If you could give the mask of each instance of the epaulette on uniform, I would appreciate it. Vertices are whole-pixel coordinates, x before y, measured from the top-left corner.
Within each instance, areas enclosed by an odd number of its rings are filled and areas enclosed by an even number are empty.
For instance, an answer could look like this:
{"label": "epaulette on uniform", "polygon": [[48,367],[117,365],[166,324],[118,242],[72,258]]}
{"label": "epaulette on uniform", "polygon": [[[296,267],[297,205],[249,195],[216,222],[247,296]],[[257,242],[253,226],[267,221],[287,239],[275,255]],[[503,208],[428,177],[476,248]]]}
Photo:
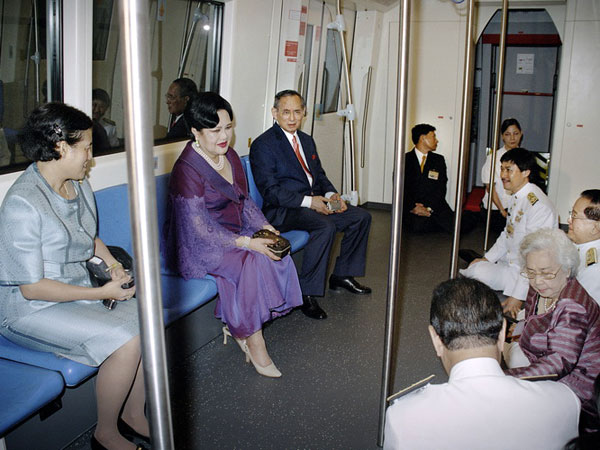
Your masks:
{"label": "epaulette on uniform", "polygon": [[535,193],[531,192],[527,195],[528,200],[532,206],[536,204],[539,200]]}
{"label": "epaulette on uniform", "polygon": [[587,250],[586,255],[586,267],[590,266],[597,263],[598,261],[598,257],[596,248],[592,247]]}
{"label": "epaulette on uniform", "polygon": [[390,403],[410,393],[426,389],[430,381],[436,376],[433,374],[403,389],[388,397],[387,399]]}
{"label": "epaulette on uniform", "polygon": [[115,122],[110,119],[106,118],[102,118],[102,122],[103,121],[108,124],[111,125],[116,126],[116,122]]}

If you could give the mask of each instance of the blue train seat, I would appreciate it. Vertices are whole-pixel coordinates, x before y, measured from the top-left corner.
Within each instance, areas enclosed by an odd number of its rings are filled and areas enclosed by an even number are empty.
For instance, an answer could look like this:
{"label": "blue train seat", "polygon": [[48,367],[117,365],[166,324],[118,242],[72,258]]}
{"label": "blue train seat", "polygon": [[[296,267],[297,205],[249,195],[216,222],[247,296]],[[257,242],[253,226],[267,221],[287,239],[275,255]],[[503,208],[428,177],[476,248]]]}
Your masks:
{"label": "blue train seat", "polygon": [[[202,279],[194,279],[186,280],[168,271],[161,257],[161,284],[165,324],[169,324],[204,304],[216,296],[217,292],[216,284],[213,278],[209,276]],[[133,255],[133,247],[131,237],[128,191],[127,183],[99,190],[95,193],[99,222],[98,236],[108,245],[115,245],[123,248]],[[168,190],[169,174],[156,176],[157,219],[159,236],[166,218],[166,211]]]}
{"label": "blue train seat", "polygon": [[46,405],[61,395],[64,388],[64,380],[58,372],[15,362],[0,358],[0,406],[0,438],[4,436],[17,425],[37,412]]}
{"label": "blue train seat", "polygon": [[0,358],[6,359],[59,372],[64,380],[64,384],[69,387],[75,387],[93,375],[97,372],[97,368],[85,365],[66,358],[57,356],[52,353],[33,350],[16,344],[0,335]]}
{"label": "blue train seat", "polygon": [[[241,156],[242,165],[246,174],[248,185],[249,196],[261,209],[263,205],[263,199],[255,183],[251,168],[249,156]],[[280,234],[290,241],[292,253],[299,251],[305,246],[309,238],[309,233],[302,230],[292,230]]]}

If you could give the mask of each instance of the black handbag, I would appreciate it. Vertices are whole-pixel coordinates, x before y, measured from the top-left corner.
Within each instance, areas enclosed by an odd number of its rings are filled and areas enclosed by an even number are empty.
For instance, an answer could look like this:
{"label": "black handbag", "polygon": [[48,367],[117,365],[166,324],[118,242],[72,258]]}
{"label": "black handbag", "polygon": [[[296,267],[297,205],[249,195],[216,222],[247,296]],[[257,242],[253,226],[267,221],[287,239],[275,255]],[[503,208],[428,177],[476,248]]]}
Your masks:
{"label": "black handbag", "polygon": [[289,254],[291,247],[289,240],[269,230],[265,229],[261,229],[256,232],[252,235],[252,238],[260,238],[271,239],[275,241],[275,242],[266,245],[277,257],[282,258]]}
{"label": "black handbag", "polygon": [[[86,261],[86,267],[89,273],[91,283],[93,287],[100,287],[112,280],[110,273],[110,271],[105,261],[95,255],[90,260]],[[129,272],[131,276],[131,280],[121,286],[124,289],[130,288],[134,286],[134,274],[133,259],[125,250],[120,247],[114,246],[106,246],[115,259],[122,265],[125,270]],[[102,302],[107,309],[113,309],[116,305],[116,301],[111,299],[107,299]]]}

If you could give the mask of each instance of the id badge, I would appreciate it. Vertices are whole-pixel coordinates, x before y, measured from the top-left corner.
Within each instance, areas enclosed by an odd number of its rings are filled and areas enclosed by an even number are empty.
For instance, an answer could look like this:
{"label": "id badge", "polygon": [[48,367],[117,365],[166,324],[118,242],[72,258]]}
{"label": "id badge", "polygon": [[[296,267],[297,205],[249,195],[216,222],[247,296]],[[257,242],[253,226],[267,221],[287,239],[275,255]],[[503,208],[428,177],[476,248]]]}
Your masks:
{"label": "id badge", "polygon": [[439,172],[438,172],[434,170],[430,170],[428,173],[428,178],[434,180],[438,180],[439,176]]}

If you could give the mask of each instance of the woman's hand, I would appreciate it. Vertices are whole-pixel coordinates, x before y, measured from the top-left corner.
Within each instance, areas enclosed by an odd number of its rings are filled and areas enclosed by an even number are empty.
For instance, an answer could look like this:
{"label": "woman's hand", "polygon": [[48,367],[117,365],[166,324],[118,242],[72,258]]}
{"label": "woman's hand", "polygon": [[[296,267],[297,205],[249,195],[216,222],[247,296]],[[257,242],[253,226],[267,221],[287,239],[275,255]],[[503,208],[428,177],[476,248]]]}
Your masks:
{"label": "woman's hand", "polygon": [[270,231],[278,235],[280,235],[280,232],[273,227],[273,226],[269,224],[265,224],[262,228],[263,229]]}
{"label": "woman's hand", "polygon": [[122,301],[127,300],[133,297],[136,289],[135,286],[131,288],[124,289],[120,286],[128,282],[131,277],[126,274],[120,278],[114,279],[98,289],[102,289],[104,299],[114,299],[118,301]]}
{"label": "woman's hand", "polygon": [[273,239],[261,238],[252,238],[249,243],[248,248],[257,252],[263,254],[267,256],[271,259],[275,261],[279,261],[281,259],[272,252],[266,245],[274,243]]}
{"label": "woman's hand", "polygon": [[484,257],[480,258],[476,258],[470,263],[468,267],[470,267],[480,262],[489,261]]}
{"label": "woman's hand", "polygon": [[508,297],[502,304],[503,310],[504,313],[509,315],[515,319],[520,310],[524,302],[513,297]]}

